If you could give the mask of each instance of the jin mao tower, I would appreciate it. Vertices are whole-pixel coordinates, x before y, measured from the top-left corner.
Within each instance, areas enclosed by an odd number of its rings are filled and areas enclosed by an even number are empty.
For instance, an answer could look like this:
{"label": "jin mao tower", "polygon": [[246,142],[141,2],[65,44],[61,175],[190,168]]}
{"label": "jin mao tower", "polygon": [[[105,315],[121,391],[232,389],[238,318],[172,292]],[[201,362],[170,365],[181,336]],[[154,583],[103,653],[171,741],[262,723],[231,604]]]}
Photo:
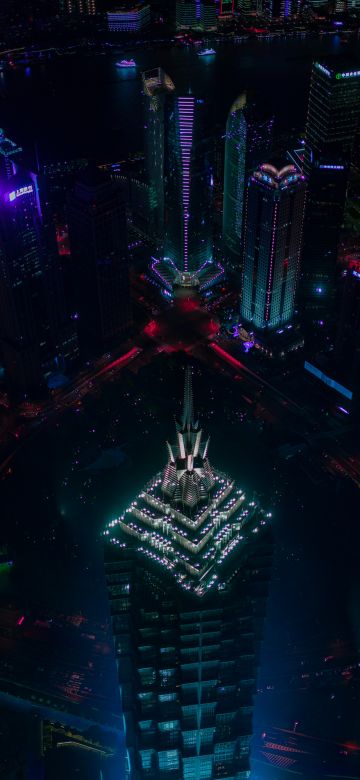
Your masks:
{"label": "jin mao tower", "polygon": [[209,459],[209,442],[194,415],[191,373],[186,369],[183,412],[177,421],[175,443],[167,443],[168,459],[164,469],[153,477],[126,510],[109,523],[104,533],[107,542],[105,556],[107,581],[123,711],[126,725],[128,758],[132,778],[209,778],[248,778],[258,643],[260,636],[271,549],[267,515],[227,474],[213,467]]}

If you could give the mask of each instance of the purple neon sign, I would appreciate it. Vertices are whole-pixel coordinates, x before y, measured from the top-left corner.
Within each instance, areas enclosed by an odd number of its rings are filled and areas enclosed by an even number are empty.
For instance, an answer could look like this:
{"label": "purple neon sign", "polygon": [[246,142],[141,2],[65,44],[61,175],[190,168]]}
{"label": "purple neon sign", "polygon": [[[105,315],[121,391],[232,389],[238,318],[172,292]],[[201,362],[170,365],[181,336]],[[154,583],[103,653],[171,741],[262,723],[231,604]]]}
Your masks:
{"label": "purple neon sign", "polygon": [[23,187],[22,187],[12,191],[8,194],[8,200],[11,202],[15,201],[17,198],[21,197],[26,194],[28,194],[33,192],[33,185],[28,185]]}

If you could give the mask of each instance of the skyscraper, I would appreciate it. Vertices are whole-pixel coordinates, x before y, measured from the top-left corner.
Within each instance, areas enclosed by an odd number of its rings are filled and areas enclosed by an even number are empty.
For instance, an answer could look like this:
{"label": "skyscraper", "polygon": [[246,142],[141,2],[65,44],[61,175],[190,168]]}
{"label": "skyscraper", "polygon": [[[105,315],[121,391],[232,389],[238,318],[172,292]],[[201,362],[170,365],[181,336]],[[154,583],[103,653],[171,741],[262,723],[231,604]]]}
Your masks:
{"label": "skyscraper", "polygon": [[278,20],[283,20],[281,21],[289,20],[290,18],[299,14],[301,9],[301,0],[264,0],[262,7],[262,16],[269,21]]}
{"label": "skyscraper", "polygon": [[149,4],[145,2],[138,2],[134,0],[134,2],[120,4],[120,6],[112,11],[107,11],[107,21],[109,32],[121,32],[125,33],[132,32],[137,32],[147,27],[151,21],[151,9]]}
{"label": "skyscraper", "polygon": [[78,182],[68,200],[68,218],[71,255],[74,263],[74,297],[79,317],[79,331],[84,351],[91,353],[101,350],[124,333],[131,323],[131,311],[129,287],[129,275],[127,251],[126,211],[117,185],[96,169],[87,171]]}
{"label": "skyscraper", "polygon": [[192,95],[172,97],[167,106],[167,128],[165,144],[165,239],[164,256],[176,265],[179,270],[187,272],[196,271],[212,258],[211,204],[212,200],[212,146],[206,119],[207,107],[204,101]]}
{"label": "skyscraper", "polygon": [[147,178],[149,186],[149,217],[152,228],[156,235],[161,245],[163,241],[164,221],[164,150],[165,136],[164,115],[166,98],[174,92],[175,88],[171,78],[160,68],[142,73],[142,80],[145,99],[145,154]]}
{"label": "skyscraper", "polygon": [[209,31],[215,31],[217,28],[217,16],[216,11],[215,0],[202,0],[200,8],[200,22],[201,28],[204,32]]}
{"label": "skyscraper", "polygon": [[104,533],[106,541],[105,564],[122,703],[126,727],[128,755],[133,780],[164,778],[186,779],[248,778],[253,703],[258,651],[271,550],[267,515],[224,473],[214,468],[208,458],[209,444],[193,414],[191,374],[186,370],[183,414],[176,424],[176,443],[167,445],[168,463],[145,487],[124,513],[109,523]]}
{"label": "skyscraper", "polygon": [[300,290],[302,307],[309,321],[313,322],[323,318],[325,313],[330,311],[334,292],[334,281],[339,240],[345,205],[350,159],[360,117],[360,65],[336,58],[313,63],[305,138],[304,170],[308,179],[308,191],[304,230],[304,241]]}
{"label": "skyscraper", "polygon": [[230,110],[226,127],[224,180],[223,215],[223,239],[226,258],[229,265],[234,268],[239,268],[241,263],[242,247],[242,237],[245,185],[250,174],[268,155],[272,141],[273,118],[266,113],[263,108],[253,102],[249,102],[244,92],[234,102]]}
{"label": "skyscraper", "polygon": [[61,280],[54,238],[48,235],[39,212],[36,178],[25,172],[10,178],[2,191],[2,202],[0,212],[0,336],[8,383],[15,395],[22,397],[37,392],[45,386],[45,378],[55,367],[55,362],[70,357],[76,346],[72,329],[67,321],[61,290]]}
{"label": "skyscraper", "polygon": [[247,191],[245,223],[243,280],[241,312],[244,319],[258,329],[275,329],[291,321],[294,313],[295,292],[298,278],[305,196],[305,185],[304,176],[298,172],[295,166],[275,161],[274,164],[262,164],[249,179]]}
{"label": "skyscraper", "polygon": [[176,28],[179,30],[193,29],[199,25],[200,5],[200,0],[196,1],[197,0],[177,0],[176,5]]}

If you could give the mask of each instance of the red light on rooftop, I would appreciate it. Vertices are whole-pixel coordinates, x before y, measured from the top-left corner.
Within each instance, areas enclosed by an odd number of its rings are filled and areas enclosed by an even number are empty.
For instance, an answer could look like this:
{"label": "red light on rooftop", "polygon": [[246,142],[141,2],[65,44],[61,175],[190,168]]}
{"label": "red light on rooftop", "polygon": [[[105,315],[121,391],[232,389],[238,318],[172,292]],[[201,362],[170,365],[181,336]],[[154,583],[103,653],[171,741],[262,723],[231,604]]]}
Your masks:
{"label": "red light on rooftop", "polygon": [[145,326],[144,331],[145,334],[151,337],[155,336],[158,330],[158,323],[154,320],[152,320]]}

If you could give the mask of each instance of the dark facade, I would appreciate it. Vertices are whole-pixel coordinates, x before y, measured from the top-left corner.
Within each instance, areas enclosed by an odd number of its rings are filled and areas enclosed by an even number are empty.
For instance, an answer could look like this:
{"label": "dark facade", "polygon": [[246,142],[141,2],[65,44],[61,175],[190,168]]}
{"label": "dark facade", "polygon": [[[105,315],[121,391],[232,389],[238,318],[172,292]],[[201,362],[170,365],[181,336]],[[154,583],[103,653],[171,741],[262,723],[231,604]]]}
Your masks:
{"label": "dark facade", "polygon": [[249,176],[260,163],[267,159],[272,143],[273,118],[266,114],[265,110],[247,99],[246,93],[242,93],[233,104],[229,113],[226,127],[224,179],[223,218],[223,236],[225,257],[232,268],[239,269],[241,265],[242,253],[244,202],[246,184]]}
{"label": "dark facade", "polygon": [[360,63],[329,59],[329,61],[314,62],[312,70],[305,139],[304,170],[308,179],[308,191],[304,230],[304,240],[300,291],[301,305],[306,319],[313,324],[328,317],[332,308],[337,257],[341,227],[343,220],[351,156],[360,116]]}
{"label": "dark facade", "polygon": [[347,381],[348,386],[350,386],[355,394],[360,398],[360,271],[355,268],[348,268],[346,273],[338,322],[336,343],[335,344],[335,358],[342,368],[342,372]]}
{"label": "dark facade", "polygon": [[77,310],[81,343],[84,352],[92,353],[102,349],[124,333],[131,323],[131,314],[127,249],[126,212],[117,184],[109,180],[106,175],[96,170],[87,172],[76,185],[68,200],[68,216],[71,256],[74,263],[74,300],[77,304]]}
{"label": "dark facade", "polygon": [[176,422],[176,443],[168,444],[168,462],[163,471],[155,476],[123,514],[109,523],[106,530],[105,566],[126,736],[129,773],[133,780],[162,778],[178,780],[217,780],[221,778],[244,780],[250,776],[249,760],[256,673],[272,551],[271,534],[267,517],[255,501],[250,501],[227,475],[214,469],[208,458],[208,444],[193,413],[191,377],[186,372],[183,416]]}
{"label": "dark facade", "polygon": [[298,281],[306,182],[303,177],[292,164],[263,164],[250,178],[248,183],[246,203],[242,299],[241,310],[242,317],[256,329],[267,329],[272,330],[291,322],[294,312],[296,285]]}
{"label": "dark facade", "polygon": [[164,223],[164,162],[165,140],[165,104],[168,95],[173,94],[175,87],[170,78],[160,67],[143,73],[142,77],[145,107],[145,156],[147,180],[149,188],[149,218],[151,229],[156,236],[159,245],[163,245]]}
{"label": "dark facade", "polygon": [[42,389],[45,384],[45,377],[60,364],[62,369],[71,362],[77,347],[76,335],[72,326],[67,320],[62,292],[61,276],[54,238],[40,216],[36,177],[24,174],[10,178],[2,195],[3,201],[0,213],[0,318],[1,342],[7,376],[10,387],[17,396],[24,397]]}

